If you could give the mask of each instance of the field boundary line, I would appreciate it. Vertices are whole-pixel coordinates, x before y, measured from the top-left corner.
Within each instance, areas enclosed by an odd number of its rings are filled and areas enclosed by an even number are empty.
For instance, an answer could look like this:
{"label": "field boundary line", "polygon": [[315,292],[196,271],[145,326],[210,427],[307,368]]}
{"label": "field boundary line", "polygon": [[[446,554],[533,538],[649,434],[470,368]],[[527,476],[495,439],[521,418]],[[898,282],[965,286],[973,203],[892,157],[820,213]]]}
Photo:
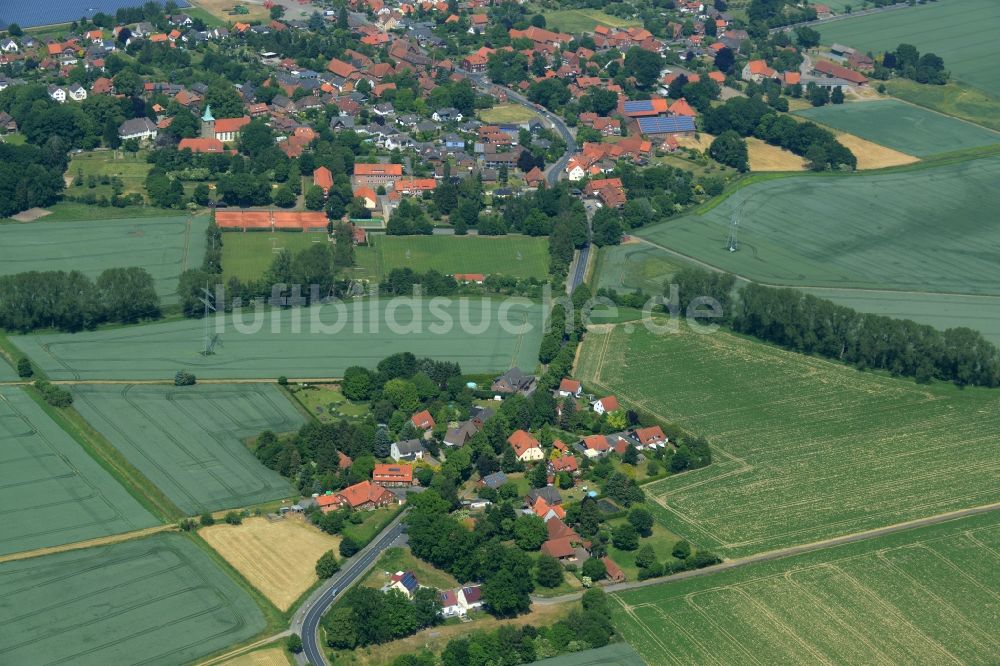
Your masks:
{"label": "field boundary line", "polygon": [[282,632],[265,637],[254,642],[235,649],[231,651],[200,662],[196,662],[197,666],[209,666],[224,662],[275,642],[276,642],[293,634],[290,628]]}
{"label": "field boundary line", "polygon": [[672,663],[678,663],[674,658],[670,651],[657,634],[651,630],[643,620],[634,612],[634,608],[629,606],[619,597],[615,597],[615,600],[621,605],[623,612],[630,616],[662,650],[665,655],[670,659]]}
{"label": "field boundary line", "polygon": [[699,607],[694,598],[695,596],[706,593],[710,591],[717,591],[717,587],[710,590],[691,594],[683,596],[683,602],[705,620],[707,624],[711,626],[734,645],[754,663],[763,666],[762,662],[758,660],[754,654],[740,641],[735,637],[724,627],[715,621],[710,613]]}
{"label": "field boundary line", "polygon": [[783,620],[774,614],[771,609],[744,589],[742,585],[735,585],[730,588],[735,592],[743,597],[753,606],[770,619],[773,624],[802,646],[807,652],[812,654],[817,660],[830,666],[834,666],[833,662],[828,659],[823,653],[816,649],[816,646],[808,642]]}
{"label": "field boundary line", "polygon": [[0,556],[0,563],[23,560],[58,553],[80,550],[123,542],[141,538],[162,532],[177,531],[177,526],[170,524],[165,524],[122,533],[55,546],[41,548]]}

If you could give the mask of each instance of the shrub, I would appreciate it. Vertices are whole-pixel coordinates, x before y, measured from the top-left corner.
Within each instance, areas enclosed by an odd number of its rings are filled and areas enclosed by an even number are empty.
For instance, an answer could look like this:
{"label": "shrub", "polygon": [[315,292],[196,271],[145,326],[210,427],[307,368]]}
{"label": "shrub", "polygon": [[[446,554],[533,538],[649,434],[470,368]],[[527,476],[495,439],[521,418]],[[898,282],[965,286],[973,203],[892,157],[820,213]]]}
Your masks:
{"label": "shrub", "polygon": [[327,579],[333,576],[336,572],[340,570],[340,565],[332,551],[327,551],[317,561],[315,569],[318,577],[322,579]]}
{"label": "shrub", "polygon": [[194,530],[197,524],[194,520],[189,518],[185,518],[179,522],[178,526],[182,531],[189,532]]}
{"label": "shrub", "polygon": [[30,378],[34,373],[30,360],[26,357],[20,357],[17,363],[17,373],[20,378]]}
{"label": "shrub", "polygon": [[606,577],[607,572],[604,562],[600,559],[592,557],[583,564],[582,571],[583,576],[587,577],[596,582]]}
{"label": "shrub", "polygon": [[190,386],[196,384],[196,378],[194,374],[181,370],[175,374],[174,382],[175,386]]}
{"label": "shrub", "polygon": [[352,556],[360,550],[360,547],[352,537],[345,535],[342,540],[339,547],[339,552],[341,556],[346,558]]}
{"label": "shrub", "polygon": [[672,555],[676,558],[682,560],[686,560],[691,554],[691,546],[687,541],[682,539],[675,544],[672,551]]}
{"label": "shrub", "polygon": [[303,648],[301,637],[297,634],[292,634],[287,638],[286,645],[287,650],[292,653],[295,654],[302,652]]}
{"label": "shrub", "polygon": [[205,512],[200,517],[200,524],[203,526],[210,526],[215,524],[215,520],[211,513]]}
{"label": "shrub", "polygon": [[239,512],[233,511],[229,511],[225,516],[225,523],[232,525],[241,525],[243,517]]}
{"label": "shrub", "polygon": [[288,384],[288,380],[286,376],[279,376],[277,380],[277,383],[282,386],[286,386]]}
{"label": "shrub", "polygon": [[71,406],[73,402],[73,397],[70,392],[45,380],[37,380],[34,384],[35,388],[41,393],[44,400],[51,406],[62,408]]}

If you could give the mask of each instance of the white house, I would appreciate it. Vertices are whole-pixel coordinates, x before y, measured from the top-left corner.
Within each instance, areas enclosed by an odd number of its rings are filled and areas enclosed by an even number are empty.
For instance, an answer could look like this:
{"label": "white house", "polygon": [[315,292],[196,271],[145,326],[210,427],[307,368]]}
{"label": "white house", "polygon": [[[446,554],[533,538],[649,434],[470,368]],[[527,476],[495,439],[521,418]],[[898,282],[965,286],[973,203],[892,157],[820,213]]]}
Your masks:
{"label": "white house", "polygon": [[563,378],[559,386],[558,391],[559,397],[579,397],[582,392],[582,386],[579,381],[567,378]]}
{"label": "white house", "polygon": [[15,53],[19,52],[19,46],[13,39],[9,38],[0,43],[0,51],[7,53]]}
{"label": "white house", "polygon": [[143,117],[127,120],[121,124],[118,131],[119,138],[123,140],[133,139],[142,140],[155,140],[157,136],[157,127],[150,119]]}
{"label": "white house", "polygon": [[603,414],[615,411],[620,408],[616,397],[612,396],[607,396],[596,401],[592,405],[593,411],[599,414]]}
{"label": "white house", "polygon": [[405,572],[399,571],[392,576],[390,583],[386,589],[395,589],[400,591],[408,598],[412,599],[413,595],[418,588],[419,584],[413,572],[409,571]]}
{"label": "white house", "polygon": [[445,618],[460,616],[465,614],[466,610],[460,603],[458,599],[458,594],[453,590],[449,590],[438,593],[442,609],[442,616]]}
{"label": "white house", "polygon": [[87,90],[77,82],[69,87],[68,92],[69,97],[75,101],[84,101],[87,97]]}
{"label": "white house", "polygon": [[62,88],[54,86],[50,86],[48,89],[49,96],[55,101],[61,104],[66,102],[67,97],[67,91]]}
{"label": "white house", "polygon": [[513,433],[507,440],[516,453],[517,460],[524,462],[539,461],[544,459],[544,453],[539,442],[526,431],[519,429]]}
{"label": "white house", "polygon": [[580,163],[571,161],[567,168],[568,180],[573,181],[580,181],[586,176],[587,172]]}
{"label": "white house", "polygon": [[482,607],[483,603],[481,597],[481,590],[480,586],[468,586],[460,589],[457,594],[459,603],[466,611],[476,609]]}
{"label": "white house", "polygon": [[461,122],[463,119],[463,115],[455,107],[447,107],[436,110],[432,115],[432,119],[436,122],[443,122],[452,121]]}

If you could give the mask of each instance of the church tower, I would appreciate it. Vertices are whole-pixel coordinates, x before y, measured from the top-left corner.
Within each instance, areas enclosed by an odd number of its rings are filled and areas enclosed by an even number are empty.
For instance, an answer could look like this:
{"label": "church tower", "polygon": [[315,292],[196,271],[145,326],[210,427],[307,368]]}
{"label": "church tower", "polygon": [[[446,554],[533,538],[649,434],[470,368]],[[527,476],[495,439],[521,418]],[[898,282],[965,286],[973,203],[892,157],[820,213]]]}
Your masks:
{"label": "church tower", "polygon": [[215,120],[212,114],[210,105],[206,105],[205,111],[202,117],[201,134],[202,138],[209,138],[214,139],[216,138],[215,125]]}

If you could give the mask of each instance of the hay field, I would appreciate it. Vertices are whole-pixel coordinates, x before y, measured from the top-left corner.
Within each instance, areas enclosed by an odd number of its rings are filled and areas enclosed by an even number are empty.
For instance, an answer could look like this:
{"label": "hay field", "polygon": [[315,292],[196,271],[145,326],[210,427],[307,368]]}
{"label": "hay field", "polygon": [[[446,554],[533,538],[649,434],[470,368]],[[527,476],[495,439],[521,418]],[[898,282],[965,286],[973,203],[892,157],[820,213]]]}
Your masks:
{"label": "hay field", "polygon": [[[888,173],[792,176],[761,181],[743,187],[706,213],[686,216],[638,230],[637,236],[756,281],[791,286],[900,290],[966,294],[1000,294],[1000,226],[993,223],[988,212],[1000,208],[1000,157],[992,157]],[[739,252],[728,252],[726,244],[732,214],[742,206]]]}
{"label": "hay field", "polygon": [[806,169],[807,163],[805,159],[779,147],[771,145],[754,137],[748,137],[746,141],[750,167],[750,171],[802,171]]}
{"label": "hay field", "polygon": [[996,66],[996,35],[1000,28],[1000,17],[995,0],[940,0],[929,4],[826,23],[819,26],[824,44],[841,43],[863,52],[877,52],[896,49],[900,43],[913,44],[921,53],[932,52],[942,57],[952,77],[1000,97],[1000,70]]}
{"label": "hay field", "polygon": [[318,580],[315,571],[315,563],[323,553],[332,550],[336,552],[341,538],[326,534],[299,517],[290,516],[273,522],[263,517],[252,517],[244,520],[240,526],[218,524],[200,529],[198,534],[280,610],[285,611]]}
{"label": "hay field", "polygon": [[432,269],[445,274],[466,273],[497,274],[521,278],[533,277],[545,281],[549,272],[548,238],[511,235],[492,237],[432,235],[428,236],[395,236],[379,235],[371,237],[378,259],[378,270],[382,279],[393,269],[408,267],[420,273]]}
{"label": "hay field", "polygon": [[866,170],[879,169],[915,163],[919,161],[917,157],[895,150],[861,138],[852,134],[842,133],[836,133],[836,139],[856,156],[858,170]]}
{"label": "hay field", "polygon": [[73,221],[51,221],[46,218],[33,223],[0,225],[0,274],[6,275],[30,271],[61,270],[66,271],[77,270],[93,278],[107,268],[138,266],[146,269],[154,278],[157,293],[162,297],[175,295],[178,277],[185,269],[200,267],[204,254],[207,217],[174,216],[170,217]]}
{"label": "hay field", "polygon": [[164,534],[111,545],[0,564],[0,664],[72,664],[76,666],[136,665],[161,666],[187,663],[249,638],[265,629],[265,618],[250,597],[188,538],[177,534]]}
{"label": "hay field", "polygon": [[232,277],[238,277],[242,282],[262,278],[270,267],[274,257],[284,249],[293,254],[299,251],[307,249],[315,243],[327,242],[326,233],[280,232],[225,232],[223,236],[223,251],[222,256],[223,278],[226,282]]}
{"label": "hay field", "polygon": [[21,389],[13,387],[0,388],[0,504],[4,511],[3,526],[0,530],[0,555],[65,544],[154,526],[158,522],[114,478],[93,459]]}
{"label": "hay field", "polygon": [[931,526],[694,579],[673,582],[615,594],[612,603],[614,625],[650,664],[670,665],[678,664],[979,664],[996,663],[1000,650],[996,629],[1000,583],[1000,523],[994,513]]}
{"label": "hay field", "polygon": [[710,466],[645,485],[652,511],[668,529],[731,558],[817,540],[998,501],[996,477],[1000,471],[1000,392],[987,389],[959,389],[946,383],[927,386],[862,372],[813,357],[788,352],[721,331],[701,336],[683,326],[678,334],[656,335],[639,326],[631,333],[622,325],[603,331],[591,331],[585,339],[575,375],[591,388],[597,387],[706,437],[713,443],[714,461]]}
{"label": "hay field", "polygon": [[276,432],[296,430],[305,420],[274,384],[225,385],[213,384],[179,388],[163,385],[74,385],[72,389],[77,410],[173,502],[188,515],[250,505],[289,496],[293,492],[287,480],[261,464],[242,441],[268,428]]}
{"label": "hay field", "polygon": [[[221,316],[211,323],[221,342],[214,355],[203,356],[204,321],[186,320],[71,334],[29,335],[10,339],[53,379],[170,380],[179,369],[187,369],[201,378],[233,379],[287,376],[293,378],[329,378],[341,376],[346,368],[356,364],[373,368],[383,357],[402,351],[460,363],[465,373],[486,373],[503,371],[515,364],[526,370],[535,367],[542,334],[542,305],[525,301],[504,310],[502,301],[474,298],[453,301],[441,308],[430,299],[378,299],[355,300],[340,310],[335,305],[270,312],[259,311],[256,329],[252,310],[241,317]],[[511,325],[532,327],[524,333],[508,333],[498,323],[502,311]],[[389,312],[396,323],[389,327]],[[463,319],[471,326],[460,326]]]}
{"label": "hay field", "polygon": [[257,650],[234,658],[221,663],[219,666],[291,666],[295,663],[292,659],[290,654],[283,647],[271,647],[260,650]]}
{"label": "hay field", "polygon": [[1000,133],[920,107],[893,99],[850,103],[838,105],[829,105],[798,111],[794,114],[813,121],[857,136],[906,154],[924,157],[932,154],[986,146],[1000,143]]}

